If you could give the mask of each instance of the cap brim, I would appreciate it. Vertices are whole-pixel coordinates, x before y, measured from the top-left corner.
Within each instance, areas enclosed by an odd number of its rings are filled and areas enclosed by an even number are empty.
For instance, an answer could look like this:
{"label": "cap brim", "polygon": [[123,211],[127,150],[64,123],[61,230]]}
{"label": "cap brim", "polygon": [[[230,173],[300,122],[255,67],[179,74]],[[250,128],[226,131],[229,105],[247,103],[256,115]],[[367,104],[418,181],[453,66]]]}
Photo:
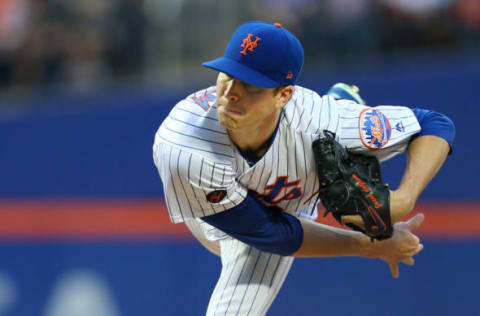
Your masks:
{"label": "cap brim", "polygon": [[227,57],[222,57],[217,59],[206,62],[201,65],[227,74],[234,78],[238,79],[252,85],[264,88],[274,88],[279,86],[279,83],[260,73],[247,67],[235,60]]}

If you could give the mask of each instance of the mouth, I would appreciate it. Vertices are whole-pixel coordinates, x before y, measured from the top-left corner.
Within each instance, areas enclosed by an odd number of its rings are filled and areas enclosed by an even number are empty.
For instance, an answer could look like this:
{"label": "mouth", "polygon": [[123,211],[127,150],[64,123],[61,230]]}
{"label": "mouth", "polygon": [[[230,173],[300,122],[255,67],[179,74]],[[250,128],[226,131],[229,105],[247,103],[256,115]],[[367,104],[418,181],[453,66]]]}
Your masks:
{"label": "mouth", "polygon": [[219,107],[218,108],[218,112],[222,114],[233,115],[240,115],[243,113],[237,110],[238,109],[233,109],[227,106],[221,106]]}

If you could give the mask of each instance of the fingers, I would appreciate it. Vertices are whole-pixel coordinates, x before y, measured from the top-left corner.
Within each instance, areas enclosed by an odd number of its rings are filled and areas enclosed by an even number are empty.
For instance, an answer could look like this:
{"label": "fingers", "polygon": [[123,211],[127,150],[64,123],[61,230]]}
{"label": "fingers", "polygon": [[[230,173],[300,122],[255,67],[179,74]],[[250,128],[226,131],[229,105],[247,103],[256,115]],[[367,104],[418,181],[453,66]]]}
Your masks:
{"label": "fingers", "polygon": [[389,265],[392,277],[397,278],[399,277],[399,267],[397,263],[389,263]]}
{"label": "fingers", "polygon": [[414,265],[415,261],[412,257],[408,257],[410,258],[407,258],[403,260],[400,261],[407,265]]}
{"label": "fingers", "polygon": [[411,231],[417,229],[421,224],[424,220],[425,217],[423,213],[419,213],[410,219],[406,222],[407,226]]}
{"label": "fingers", "polygon": [[419,244],[415,251],[414,252],[413,256],[414,255],[415,255],[419,253],[419,252],[423,250],[424,247],[423,244]]}

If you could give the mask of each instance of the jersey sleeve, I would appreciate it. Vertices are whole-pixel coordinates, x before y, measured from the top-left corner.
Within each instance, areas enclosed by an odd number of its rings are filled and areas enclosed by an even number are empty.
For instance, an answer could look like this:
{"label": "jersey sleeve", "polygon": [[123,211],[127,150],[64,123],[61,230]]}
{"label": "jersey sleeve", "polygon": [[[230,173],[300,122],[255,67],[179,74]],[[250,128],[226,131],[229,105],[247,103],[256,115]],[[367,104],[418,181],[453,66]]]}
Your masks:
{"label": "jersey sleeve", "polygon": [[371,107],[344,100],[338,100],[335,107],[338,112],[337,116],[339,120],[337,129],[335,133],[339,142],[354,152],[362,152],[376,156],[381,161],[387,160],[400,153],[406,150],[412,137],[421,130],[419,123],[415,115],[411,109],[407,107],[386,105]]}
{"label": "jersey sleeve", "polygon": [[212,215],[229,209],[241,203],[247,195],[247,189],[236,181],[235,172],[231,165],[214,162],[199,155],[185,151],[169,144],[161,143],[155,143],[153,147],[153,158],[163,184],[164,193],[170,217],[173,223],[179,223],[191,219]]}

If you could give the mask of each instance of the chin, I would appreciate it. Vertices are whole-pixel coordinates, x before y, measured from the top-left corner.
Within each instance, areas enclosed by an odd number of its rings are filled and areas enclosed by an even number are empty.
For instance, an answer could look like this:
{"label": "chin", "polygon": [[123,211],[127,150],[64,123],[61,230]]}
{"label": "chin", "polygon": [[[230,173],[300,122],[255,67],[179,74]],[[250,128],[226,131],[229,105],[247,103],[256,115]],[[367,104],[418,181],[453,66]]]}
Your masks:
{"label": "chin", "polygon": [[232,129],[237,128],[237,122],[227,116],[221,115],[218,116],[220,124],[227,129]]}

